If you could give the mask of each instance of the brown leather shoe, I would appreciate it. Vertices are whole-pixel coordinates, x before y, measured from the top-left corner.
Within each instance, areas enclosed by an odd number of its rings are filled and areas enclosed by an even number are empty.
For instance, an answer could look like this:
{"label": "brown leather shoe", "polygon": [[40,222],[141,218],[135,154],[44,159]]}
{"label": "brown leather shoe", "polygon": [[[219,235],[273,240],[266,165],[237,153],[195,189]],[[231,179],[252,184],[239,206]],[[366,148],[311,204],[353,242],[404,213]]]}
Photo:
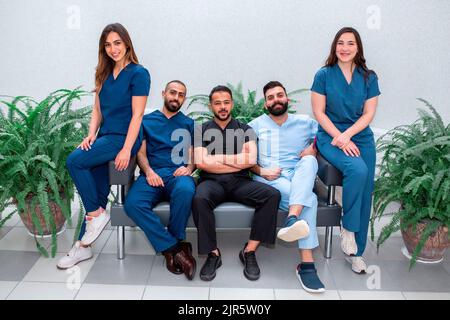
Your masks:
{"label": "brown leather shoe", "polygon": [[179,242],[179,246],[180,246],[182,250],[191,255],[192,255],[192,246],[190,242],[189,242],[181,241],[183,242]]}
{"label": "brown leather shoe", "polygon": [[176,265],[180,265],[185,275],[189,280],[193,280],[195,274],[196,268],[196,262],[194,258],[190,252],[186,252],[188,251],[187,245],[185,249],[184,246],[179,252],[174,255],[174,264]]}
{"label": "brown leather shoe", "polygon": [[182,267],[174,262],[174,255],[171,253],[167,253],[165,254],[164,254],[166,261],[166,266],[169,272],[173,273],[177,275],[184,273],[183,272]]}

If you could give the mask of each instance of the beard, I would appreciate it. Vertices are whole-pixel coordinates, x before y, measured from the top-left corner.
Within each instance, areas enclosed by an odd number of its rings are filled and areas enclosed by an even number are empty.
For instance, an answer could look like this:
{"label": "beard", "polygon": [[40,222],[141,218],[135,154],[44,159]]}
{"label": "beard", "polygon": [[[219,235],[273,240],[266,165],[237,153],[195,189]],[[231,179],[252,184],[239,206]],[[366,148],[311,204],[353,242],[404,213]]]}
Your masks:
{"label": "beard", "polygon": [[179,101],[174,100],[172,101],[164,100],[164,105],[167,110],[174,113],[179,111],[181,107],[181,105],[177,102]]}
{"label": "beard", "polygon": [[[288,102],[284,103],[284,104],[276,102],[272,105],[267,107],[269,113],[275,116],[279,116],[285,114],[288,109]],[[282,107],[279,107],[280,106]]]}
{"label": "beard", "polygon": [[225,111],[226,113],[226,110],[219,110],[219,112],[214,112],[214,116],[218,119],[222,121],[224,121],[228,120],[231,115],[231,112],[227,112],[226,116],[224,116],[220,115],[220,112]]}

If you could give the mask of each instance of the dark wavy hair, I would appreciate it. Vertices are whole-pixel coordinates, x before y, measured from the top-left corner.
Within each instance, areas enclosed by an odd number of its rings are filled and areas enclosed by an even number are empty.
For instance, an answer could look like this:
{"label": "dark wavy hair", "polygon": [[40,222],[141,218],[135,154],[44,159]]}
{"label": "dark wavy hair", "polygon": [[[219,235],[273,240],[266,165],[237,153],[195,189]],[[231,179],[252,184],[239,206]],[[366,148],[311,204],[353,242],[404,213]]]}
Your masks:
{"label": "dark wavy hair", "polygon": [[374,71],[367,68],[366,63],[366,59],[364,58],[364,54],[362,41],[360,35],[357,30],[351,27],[344,27],[337,32],[331,45],[330,53],[325,63],[326,68],[327,67],[335,65],[338,61],[336,53],[336,49],[337,43],[342,34],[347,33],[351,33],[355,36],[357,47],[358,49],[353,61],[355,65],[363,70],[364,78],[367,82],[367,79],[371,73],[375,73]]}
{"label": "dark wavy hair", "polygon": [[103,83],[112,72],[114,67],[115,63],[107,54],[105,48],[105,44],[107,36],[112,32],[116,32],[124,43],[127,49],[125,56],[125,61],[130,61],[134,63],[139,64],[138,59],[134,50],[132,42],[128,32],[122,24],[118,23],[114,23],[108,25],[104,28],[100,37],[99,43],[98,58],[98,63],[96,68],[95,79],[95,91],[99,93]]}

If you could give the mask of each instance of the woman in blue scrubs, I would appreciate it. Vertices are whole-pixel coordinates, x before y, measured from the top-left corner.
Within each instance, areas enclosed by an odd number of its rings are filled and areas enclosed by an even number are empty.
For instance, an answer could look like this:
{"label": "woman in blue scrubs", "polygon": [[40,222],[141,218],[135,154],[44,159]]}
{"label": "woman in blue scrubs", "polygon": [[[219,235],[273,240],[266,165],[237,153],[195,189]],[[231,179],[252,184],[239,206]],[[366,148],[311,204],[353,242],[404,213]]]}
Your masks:
{"label": "woman in blue scrubs", "polygon": [[110,187],[108,179],[108,162],[114,159],[116,169],[123,170],[127,168],[131,156],[135,155],[140,147],[141,124],[150,87],[150,76],[148,71],[139,64],[128,32],[121,24],[116,23],[105,26],[99,41],[98,63],[95,76],[95,102],[93,108],[88,135],[82,142],[75,151],[70,154],[67,160],[67,168],[80,195],[87,214],[79,235],[79,239],[66,257],[62,258],[58,263],[58,268],[63,269],[69,268],[81,261],[89,259],[93,256],[89,245],[95,241],[110,220],[109,214],[105,211]]}
{"label": "woman in blue scrubs", "polygon": [[341,233],[341,248],[346,255],[346,259],[351,265],[353,271],[357,273],[365,273],[367,267],[362,257],[366,244],[371,208],[376,156],[375,143],[373,133],[369,126],[374,117],[380,93],[378,85],[378,78],[374,71],[368,69],[365,61],[361,39],[359,34],[355,29],[347,27],[340,30],[336,35],[331,46],[330,54],[325,65],[316,73],[312,87],[311,100],[314,114],[319,124],[317,136],[317,148],[323,156],[343,173],[343,213]]}

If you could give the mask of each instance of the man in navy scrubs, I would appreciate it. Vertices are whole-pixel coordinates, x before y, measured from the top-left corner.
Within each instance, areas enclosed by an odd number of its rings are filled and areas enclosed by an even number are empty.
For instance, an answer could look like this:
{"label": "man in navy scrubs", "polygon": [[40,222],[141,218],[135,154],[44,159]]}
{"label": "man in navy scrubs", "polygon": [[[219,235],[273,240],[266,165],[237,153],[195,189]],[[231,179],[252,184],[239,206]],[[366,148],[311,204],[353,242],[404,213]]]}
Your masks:
{"label": "man in navy scrubs", "polygon": [[[158,252],[162,252],[165,257],[167,269],[174,274],[185,274],[188,279],[192,280],[195,274],[196,262],[192,255],[192,248],[190,243],[184,242],[186,225],[191,211],[191,205],[195,190],[195,184],[191,175],[195,167],[192,160],[193,151],[192,144],[194,125],[194,121],[179,111],[185,100],[186,94],[186,87],[181,81],[175,80],[168,83],[162,93],[164,104],[162,110],[158,110],[144,116],[142,124],[144,135],[143,143],[137,157],[140,170],[140,175],[130,190],[125,203],[125,210],[127,214],[144,232],[154,248]],[[161,223],[160,219],[152,210],[162,200],[170,201],[170,218],[167,228]]]}

